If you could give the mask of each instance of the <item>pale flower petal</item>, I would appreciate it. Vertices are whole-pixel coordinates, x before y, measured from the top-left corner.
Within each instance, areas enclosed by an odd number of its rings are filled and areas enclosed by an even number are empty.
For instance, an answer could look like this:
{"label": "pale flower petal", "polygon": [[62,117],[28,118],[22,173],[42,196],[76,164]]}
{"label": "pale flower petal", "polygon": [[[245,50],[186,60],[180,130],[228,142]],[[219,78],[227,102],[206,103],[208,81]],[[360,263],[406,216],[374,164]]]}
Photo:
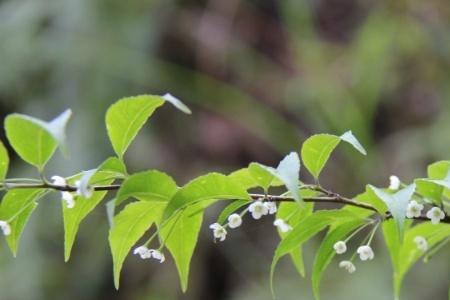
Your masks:
{"label": "pale flower petal", "polygon": [[432,224],[438,224],[440,221],[441,220],[445,218],[445,215],[443,211],[438,207],[432,207],[426,214],[427,218],[428,218],[431,220]]}
{"label": "pale flower petal", "polygon": [[7,236],[11,234],[11,228],[8,222],[1,220],[0,221],[0,228],[5,236]]}
{"label": "pale flower petal", "polygon": [[267,209],[269,214],[271,214],[271,215],[276,213],[277,212],[277,208],[276,203],[272,201],[268,201],[263,203]]}
{"label": "pale flower petal", "polygon": [[213,235],[215,239],[219,239],[220,241],[224,241],[226,238],[227,232],[225,228],[218,223],[214,223],[209,226],[209,228],[213,230]]}
{"label": "pale flower petal", "polygon": [[66,203],[66,207],[69,209],[74,207],[75,205],[74,197],[72,193],[64,191],[65,192],[61,192],[62,200]]}
{"label": "pale flower petal", "polygon": [[136,248],[135,248],[133,252],[134,255],[139,255],[141,259],[147,259],[152,257],[152,252],[145,246],[140,246]]}
{"label": "pale flower petal", "polygon": [[345,242],[343,241],[339,241],[335,243],[333,247],[337,254],[342,254],[346,252],[347,251],[347,247]]}
{"label": "pale flower petal", "polygon": [[342,268],[346,269],[349,273],[352,273],[356,271],[356,267],[354,265],[351,261],[342,261],[339,263],[339,267]]}
{"label": "pale flower petal", "polygon": [[278,227],[281,232],[285,233],[293,229],[292,228],[292,227],[282,219],[276,219],[273,224],[274,226]]}
{"label": "pale flower petal", "polygon": [[66,179],[60,176],[56,175],[55,175],[51,177],[52,184],[60,186],[66,186],[67,184],[67,183]]}
{"label": "pale flower petal", "polygon": [[398,190],[400,188],[400,184],[401,184],[400,180],[397,176],[393,175],[389,177],[390,182],[389,189],[394,190]]}
{"label": "pale flower petal", "polygon": [[228,218],[228,226],[233,229],[239,227],[242,223],[242,219],[240,215],[235,213],[233,214],[231,214]]}
{"label": "pale flower petal", "polygon": [[423,205],[418,203],[414,200],[413,200],[409,202],[407,207],[406,216],[407,218],[411,218],[420,217],[421,215],[421,213],[424,207]]}
{"label": "pale flower petal", "polygon": [[428,250],[428,243],[426,239],[424,237],[420,236],[415,236],[413,240],[415,243],[418,249],[424,252]]}
{"label": "pale flower petal", "polygon": [[254,219],[260,219],[263,215],[267,215],[269,210],[268,209],[261,200],[258,200],[249,205],[249,211]]}
{"label": "pale flower petal", "polygon": [[360,258],[362,261],[371,260],[374,258],[374,253],[370,246],[366,245],[362,245],[364,246],[360,246],[357,250],[358,255],[359,253]]}

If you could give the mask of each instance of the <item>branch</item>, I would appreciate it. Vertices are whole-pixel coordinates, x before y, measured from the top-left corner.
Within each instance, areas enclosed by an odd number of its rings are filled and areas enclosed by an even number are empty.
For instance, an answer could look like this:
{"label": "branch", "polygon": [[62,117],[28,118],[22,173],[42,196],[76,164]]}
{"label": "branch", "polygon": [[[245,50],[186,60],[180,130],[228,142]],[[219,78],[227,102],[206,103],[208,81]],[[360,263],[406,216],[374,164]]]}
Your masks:
{"label": "branch", "polygon": [[[303,202],[326,203],[333,203],[353,206],[372,211],[387,219],[392,218],[390,211],[383,215],[373,206],[367,203],[360,202],[349,198],[344,197],[334,192],[328,190],[318,185],[303,185],[301,189],[308,189],[318,191],[326,196],[304,197]],[[46,182],[38,183],[14,183],[2,182],[0,186],[1,187],[7,190],[12,189],[52,189],[58,191],[76,192],[77,188],[71,185],[61,186]],[[254,200],[265,199],[276,202],[295,202],[296,200],[292,197],[277,195],[270,195],[250,193],[250,197]],[[117,190],[122,186],[119,184],[114,184],[110,185],[97,185],[93,186],[94,191],[110,191]],[[424,215],[412,219],[423,221],[431,221]],[[450,224],[450,216],[445,215],[445,218],[441,220],[441,222]]]}

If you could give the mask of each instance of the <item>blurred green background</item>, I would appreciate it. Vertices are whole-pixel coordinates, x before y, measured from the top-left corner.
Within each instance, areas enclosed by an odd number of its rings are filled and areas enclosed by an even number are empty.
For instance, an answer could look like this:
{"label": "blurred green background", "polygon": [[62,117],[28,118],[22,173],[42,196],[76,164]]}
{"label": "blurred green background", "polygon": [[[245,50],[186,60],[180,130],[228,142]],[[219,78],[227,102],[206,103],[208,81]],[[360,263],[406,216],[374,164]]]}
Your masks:
{"label": "blurred green background", "polygon": [[[186,116],[167,106],[155,114],[128,151],[126,158],[131,171],[157,168],[172,174],[181,186],[193,177],[209,171],[229,172],[255,161],[274,166],[287,151],[299,149],[302,140],[310,134],[322,132],[341,134],[350,128],[369,150],[368,158],[356,156],[350,147],[341,147],[323,174],[322,184],[349,197],[363,191],[365,182],[386,187],[389,174],[396,174],[405,182],[425,174],[427,163],[450,158],[450,4],[448,0],[366,0],[250,0],[186,0],[182,1],[144,0],[2,0],[0,4],[0,110],[2,121],[8,113],[21,112],[48,120],[70,106],[74,113],[69,130],[71,157],[65,160],[58,153],[47,168],[47,175],[66,175],[94,167],[113,153],[106,136],[104,114],[108,106],[121,97],[145,93],[172,93],[187,103],[194,111],[193,116]],[[111,258],[107,243],[108,228],[104,206],[100,205],[83,223],[70,261],[64,264],[61,207],[56,193],[40,203],[25,231],[17,259],[11,256],[5,242],[0,243],[0,300],[31,299],[218,299],[271,299],[268,283],[271,258],[278,239],[270,217],[258,222],[246,217],[242,229],[232,232],[224,243],[214,244],[207,225],[215,221],[220,207],[209,209],[193,261],[189,292],[181,294],[175,268],[171,260],[162,265],[129,257],[124,267],[120,292],[113,289]],[[392,299],[391,266],[382,238],[378,234],[375,245],[376,260],[357,264],[357,273],[350,275],[337,268],[337,260],[333,261],[322,283],[323,299]],[[418,263],[405,279],[401,299],[446,299],[450,280],[450,249],[447,245],[429,264]],[[299,278],[287,259],[277,268],[275,286],[279,299],[312,299],[310,280]],[[35,171],[14,156],[9,176],[36,176]],[[319,239],[307,244],[305,259],[309,271]],[[301,179],[312,179],[303,173]]]}

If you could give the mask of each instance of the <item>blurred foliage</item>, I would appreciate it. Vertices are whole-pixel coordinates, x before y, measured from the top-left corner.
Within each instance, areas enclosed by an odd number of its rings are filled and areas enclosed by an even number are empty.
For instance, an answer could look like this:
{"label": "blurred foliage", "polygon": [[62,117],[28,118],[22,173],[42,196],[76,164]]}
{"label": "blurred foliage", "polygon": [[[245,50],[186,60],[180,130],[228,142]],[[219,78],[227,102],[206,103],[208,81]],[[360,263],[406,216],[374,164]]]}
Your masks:
{"label": "blurred foliage", "polygon": [[[426,163],[449,158],[450,102],[450,5],[448,0],[417,1],[319,0],[184,1],[140,0],[123,1],[111,0],[2,0],[0,4],[0,116],[17,111],[48,120],[70,106],[75,113],[69,129],[70,161],[60,157],[51,163],[48,174],[58,173],[64,175],[96,165],[105,157],[113,153],[107,142],[103,116],[107,106],[121,97],[134,94],[171,92],[194,108],[194,116],[188,117],[163,109],[144,130],[126,158],[135,170],[154,167],[174,174],[180,184],[206,170],[231,171],[254,160],[271,166],[290,150],[299,150],[300,140],[313,133],[327,132],[339,135],[350,129],[361,138],[370,155],[356,164],[350,163],[351,150],[343,149],[333,156],[332,172],[324,172],[323,184],[348,195],[362,192],[364,183],[385,184],[388,174],[395,173],[405,181],[425,174]],[[161,265],[149,264],[130,258],[124,268],[124,281],[119,292],[113,291],[112,266],[106,241],[107,223],[104,210],[99,210],[83,224],[70,263],[63,264],[62,222],[60,208],[50,199],[39,204],[49,209],[38,209],[26,231],[18,259],[11,259],[3,242],[0,251],[0,299],[269,299],[268,268],[277,235],[269,221],[252,224],[221,246],[212,243],[209,234],[203,236],[195,256],[191,289],[185,296],[178,292],[175,268],[169,264]],[[358,276],[344,276],[336,269],[325,275],[323,299],[372,299],[389,298],[392,290],[387,255],[380,243],[378,260],[358,270]],[[445,298],[450,278],[448,248],[427,264],[417,266],[406,279],[403,299]],[[312,297],[308,282],[298,278],[292,268],[285,268],[277,278],[281,299],[308,299]],[[32,173],[16,159],[11,175]],[[216,213],[212,211],[208,221],[214,220]]]}

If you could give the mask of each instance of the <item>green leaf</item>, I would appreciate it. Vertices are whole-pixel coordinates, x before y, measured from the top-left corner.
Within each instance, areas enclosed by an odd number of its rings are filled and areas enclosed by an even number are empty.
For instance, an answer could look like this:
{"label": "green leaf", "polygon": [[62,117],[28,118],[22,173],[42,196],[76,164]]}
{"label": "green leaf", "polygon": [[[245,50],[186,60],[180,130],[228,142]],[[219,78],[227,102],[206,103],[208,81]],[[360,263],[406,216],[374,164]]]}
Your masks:
{"label": "green leaf", "polygon": [[321,172],[333,151],[339,143],[340,139],[338,136],[326,134],[317,134],[319,135],[314,135],[307,139],[303,144],[301,150],[301,155],[303,163],[308,170],[313,176],[317,180]]}
{"label": "green leaf", "polygon": [[234,199],[239,200],[252,200],[243,187],[234,180],[224,175],[217,173],[209,173],[209,174],[196,178],[178,190],[169,203],[164,213],[164,220],[169,217],[178,210],[185,207],[202,201],[215,199],[220,200]]}
{"label": "green leaf", "polygon": [[127,171],[124,162],[116,157],[110,157],[104,161],[100,167],[100,171],[103,173],[110,173],[110,177],[120,179],[118,178],[123,178],[127,176]]}
{"label": "green leaf", "polygon": [[250,163],[248,167],[249,174],[252,176],[257,185],[258,186],[262,187],[265,191],[267,191],[269,187],[270,187],[275,176],[273,173],[268,171],[265,166],[262,165],[258,163]]}
{"label": "green leaf", "polygon": [[9,158],[8,153],[2,142],[0,142],[0,180],[4,180],[6,176],[8,170],[9,164]]}
{"label": "green leaf", "polygon": [[354,220],[343,224],[335,228],[330,229],[320,246],[315,257],[312,274],[312,284],[314,296],[316,300],[320,300],[320,292],[319,288],[323,273],[332,260],[336,253],[333,246],[337,241],[344,240],[347,235],[352,231],[364,224],[364,220]]}
{"label": "green leaf", "polygon": [[[83,220],[103,199],[107,193],[107,191],[95,191],[89,199],[81,196],[77,196],[75,206],[72,208],[68,208],[64,205],[62,205],[65,234],[64,232],[65,242],[64,244],[65,252],[64,251],[65,261],[69,260],[71,251],[80,225]],[[87,184],[100,181],[106,184],[112,183],[114,179],[110,179],[110,172],[102,172],[102,165],[98,169],[89,171],[81,179]],[[72,178],[71,183],[78,178]]]}
{"label": "green leaf", "polygon": [[51,121],[48,122],[29,116],[21,114],[10,114],[5,120],[6,135],[11,145],[21,158],[25,161],[35,166],[41,171],[44,166],[51,157],[59,144],[62,151],[66,154],[66,142],[65,129],[71,115],[71,110],[67,110]]}
{"label": "green leaf", "polygon": [[366,151],[360,143],[352,133],[352,131],[347,131],[342,135],[340,136],[341,140],[342,140],[350,144],[358,151],[362,154],[367,156],[367,152]]}
{"label": "green leaf", "polygon": [[161,96],[144,95],[131,97],[121,99],[109,107],[109,108],[106,114],[106,126],[111,143],[116,154],[122,159],[123,155],[134,138],[147,120],[157,108],[164,104],[164,100]]}
{"label": "green leaf", "polygon": [[416,188],[416,184],[412,184],[400,190],[393,194],[386,193],[386,192],[373,186],[369,186],[375,193],[379,198],[385,202],[390,212],[396,223],[400,238],[401,242],[403,239],[404,224],[406,216],[406,212],[408,204],[414,193]]}
{"label": "green leaf", "polygon": [[32,212],[37,205],[36,201],[45,194],[45,190],[37,189],[23,189],[21,190],[17,189],[15,190],[11,190],[6,193],[1,203],[0,210],[0,220],[8,221],[11,228],[11,234],[6,237],[8,245],[14,256],[16,256],[20,238],[24,228]]}
{"label": "green leaf", "polygon": [[191,114],[192,113],[191,111],[182,101],[168,93],[167,93],[161,97],[168,102],[170,102],[175,107],[181,111],[187,114]]}
{"label": "green leaf", "polygon": [[159,202],[154,202],[140,201],[128,204],[119,214],[114,217],[113,225],[110,230],[109,235],[109,241],[113,259],[114,279],[114,283],[117,290],[119,287],[121,269],[126,257],[130,251],[131,247],[137,242],[152,225],[160,220],[164,208],[166,204]]}
{"label": "green leaf", "polygon": [[133,197],[139,200],[148,201],[159,201],[168,202],[177,191],[177,186],[174,180],[166,174],[159,171],[153,170],[151,171],[142,172],[134,174],[126,179],[122,184],[117,194],[116,205],[118,205],[128,198]]}
{"label": "green leaf", "polygon": [[160,234],[166,246],[174,259],[180,278],[181,286],[183,293],[187,290],[190,265],[191,259],[196,246],[203,218],[203,210],[200,210],[201,202],[177,212],[175,217],[171,218],[165,226],[161,228],[161,232]]}
{"label": "green leaf", "polygon": [[301,151],[302,160],[305,166],[315,179],[318,179],[321,172],[328,160],[331,154],[340,142],[341,140],[350,144],[363,155],[366,155],[366,151],[350,130],[342,134],[344,135],[339,136],[327,134],[323,134],[313,135],[304,142]]}
{"label": "green leaf", "polygon": [[277,248],[271,265],[270,276],[270,282],[272,294],[274,295],[273,282],[273,277],[276,265],[281,258],[296,248],[301,246],[301,245],[326,227],[332,224],[338,224],[361,218],[356,215],[348,211],[342,210],[328,210],[324,211],[319,211],[307,217],[291,231],[288,234],[280,243]]}
{"label": "green leaf", "polygon": [[[290,226],[295,227],[303,221],[307,217],[311,215],[313,211],[313,203],[307,203],[301,207],[298,203],[286,202],[282,202],[278,207],[276,218],[285,220]],[[305,269],[303,260],[302,247],[300,246],[290,252],[291,259],[295,267],[299,274],[303,277],[305,276]],[[302,196],[312,196],[316,194],[315,192],[307,190],[302,191]],[[278,230],[278,232],[281,238],[282,239],[289,234]]]}
{"label": "green leaf", "polygon": [[394,290],[396,299],[399,299],[400,293],[401,285],[405,275],[424,253],[418,249],[414,241],[415,236],[421,236],[427,239],[428,247],[431,248],[446,238],[450,236],[450,225],[442,223],[434,225],[429,222],[419,224],[406,230],[403,244],[400,244],[399,238],[394,226],[393,222],[390,220],[383,223],[383,233],[390,253],[394,268]]}
{"label": "green leaf", "polygon": [[450,169],[450,161],[439,161],[428,166],[428,171],[427,169],[428,177],[431,179],[443,179],[447,177],[448,177]]}
{"label": "green leaf", "polygon": [[25,161],[41,170],[42,170],[49,159],[50,159],[57,147],[57,142],[47,130],[40,125],[30,120],[30,117],[18,114],[11,114],[5,120],[5,128],[7,137],[11,145],[20,157]]}
{"label": "green leaf", "polygon": [[249,204],[253,201],[250,200],[234,200],[228,205],[224,208],[218,218],[217,223],[221,224],[222,225],[226,222],[228,217],[240,208]]}
{"label": "green leaf", "polygon": [[255,179],[250,172],[248,168],[243,168],[229,174],[228,177],[246,190],[259,186],[258,182]]}

